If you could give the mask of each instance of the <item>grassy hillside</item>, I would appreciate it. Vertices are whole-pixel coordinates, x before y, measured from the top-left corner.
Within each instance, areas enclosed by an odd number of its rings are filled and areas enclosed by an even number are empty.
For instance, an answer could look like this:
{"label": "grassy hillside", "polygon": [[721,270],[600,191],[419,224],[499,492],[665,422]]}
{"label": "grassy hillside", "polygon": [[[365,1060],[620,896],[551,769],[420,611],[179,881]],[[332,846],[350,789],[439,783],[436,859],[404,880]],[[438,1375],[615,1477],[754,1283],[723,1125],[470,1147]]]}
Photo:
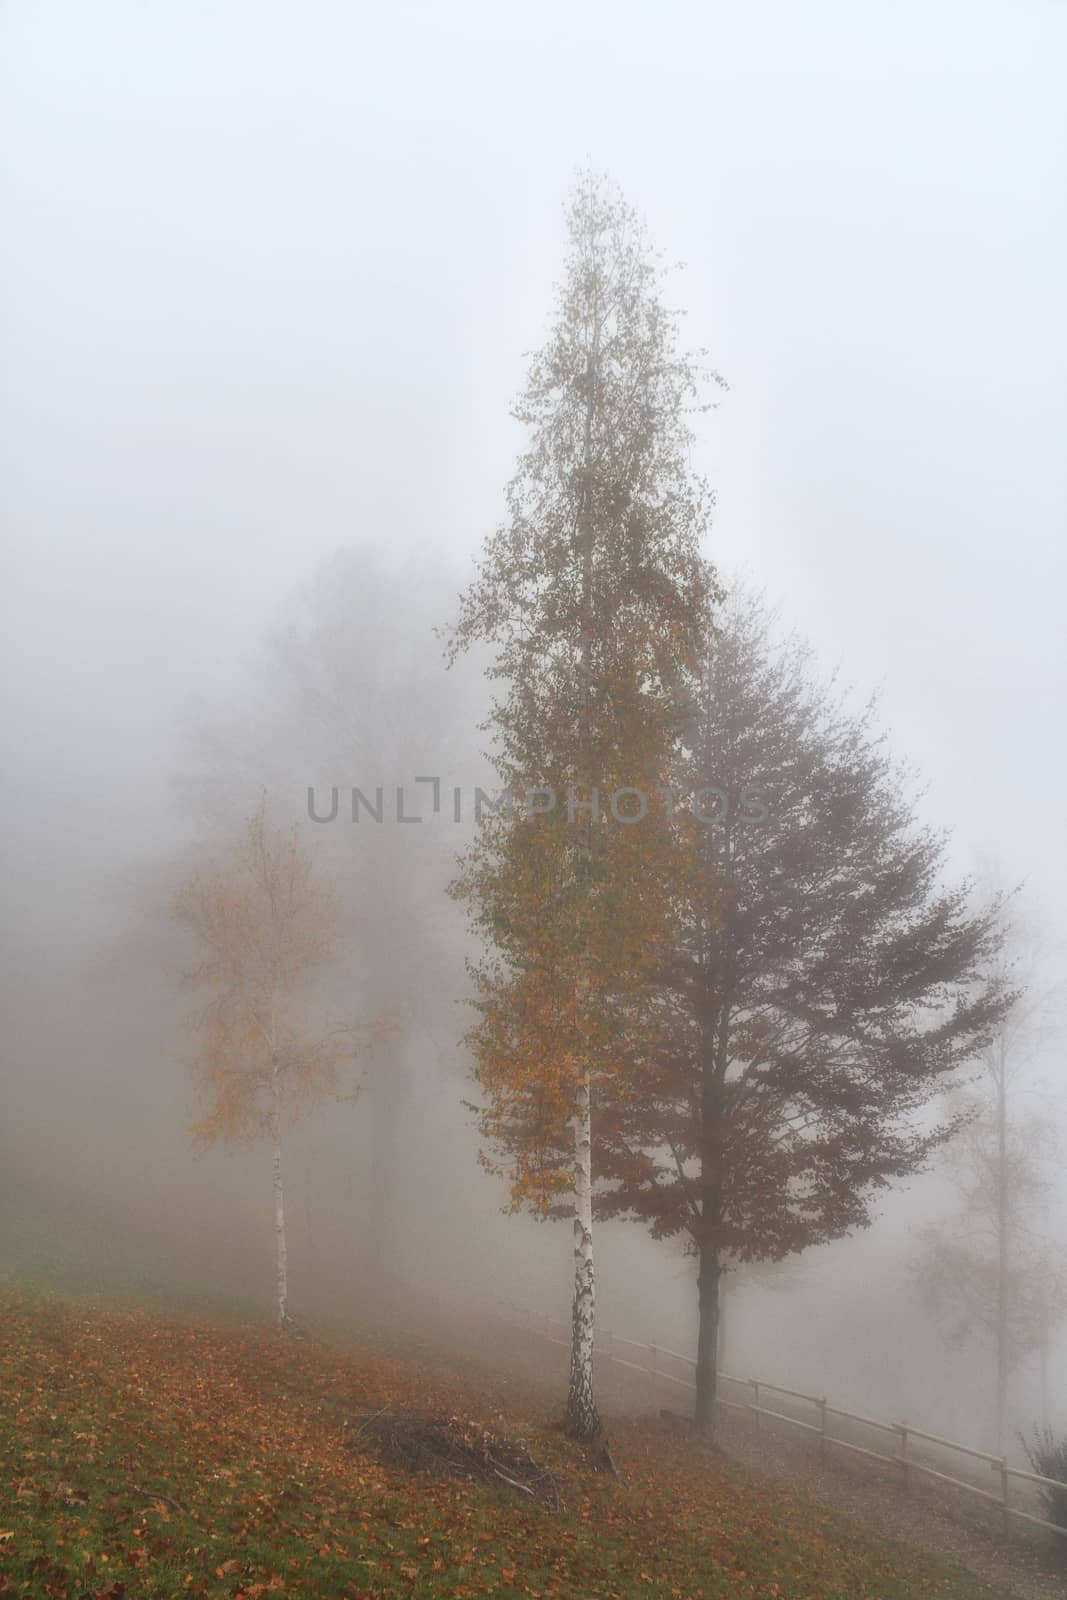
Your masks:
{"label": "grassy hillside", "polygon": [[[995,1592],[969,1575],[852,1533],[811,1502],[690,1445],[657,1419],[616,1424],[611,1442],[624,1483],[598,1472],[549,1425],[542,1400],[494,1382],[475,1388],[409,1363],[281,1338],[268,1329],[196,1324],[130,1310],[106,1311],[4,1291],[0,1307],[0,1595],[106,1600],[182,1596],[253,1600],[278,1595],[354,1600],[376,1597],[564,1597],[568,1600],[737,1596],[784,1600],[992,1599]],[[557,1477],[564,1510],[533,1505],[501,1482],[499,1492],[381,1464],[358,1419],[385,1408],[473,1418],[525,1445]]]}

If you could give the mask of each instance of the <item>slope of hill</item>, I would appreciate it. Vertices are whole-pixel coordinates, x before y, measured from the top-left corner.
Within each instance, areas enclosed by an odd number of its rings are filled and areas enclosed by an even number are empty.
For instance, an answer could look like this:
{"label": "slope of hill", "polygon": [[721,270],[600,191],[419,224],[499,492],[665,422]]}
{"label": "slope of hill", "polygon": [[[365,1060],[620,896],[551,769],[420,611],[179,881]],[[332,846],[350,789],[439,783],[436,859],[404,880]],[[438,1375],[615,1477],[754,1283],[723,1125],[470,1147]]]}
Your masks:
{"label": "slope of hill", "polygon": [[[683,1600],[757,1597],[761,1600],[991,1600],[1008,1598],[959,1570],[853,1533],[801,1493],[748,1472],[674,1434],[657,1419],[619,1419],[611,1441],[623,1482],[598,1471],[549,1424],[542,1399],[492,1377],[479,1384],[381,1353],[341,1351],[313,1340],[293,1341],[264,1328],[201,1324],[128,1310],[106,1310],[4,1291],[0,1307],[0,1595],[69,1600],[183,1596],[251,1600],[277,1595],[334,1600],[557,1596],[572,1600]],[[564,1507],[536,1504],[502,1482],[498,1490],[381,1463],[363,1419],[383,1410],[473,1419],[523,1446],[555,1475]]]}

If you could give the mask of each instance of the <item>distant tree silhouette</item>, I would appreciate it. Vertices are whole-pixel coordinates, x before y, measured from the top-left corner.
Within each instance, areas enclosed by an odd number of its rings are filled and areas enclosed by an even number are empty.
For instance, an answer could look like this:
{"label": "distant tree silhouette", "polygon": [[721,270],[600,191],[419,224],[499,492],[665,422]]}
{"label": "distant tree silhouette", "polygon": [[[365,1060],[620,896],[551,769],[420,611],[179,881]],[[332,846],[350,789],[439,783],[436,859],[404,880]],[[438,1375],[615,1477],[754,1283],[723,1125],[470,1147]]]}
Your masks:
{"label": "distant tree silhouette", "polygon": [[983,1082],[956,1101],[968,1121],[947,1151],[945,1165],[960,1204],[955,1214],[922,1230],[922,1251],[914,1266],[922,1299],[954,1349],[973,1339],[989,1342],[995,1358],[995,1447],[1002,1453],[1006,1443],[1008,1386],[1011,1373],[1030,1355],[1037,1354],[1042,1362],[1043,1402],[1047,1409],[1047,1357],[1052,1334],[1067,1312],[1067,1261],[1041,1226],[1052,1188],[1050,1170],[1059,1150],[1055,1127],[1046,1115],[1017,1108],[1023,1073],[1047,1024],[1049,995],[1037,986],[1036,950],[1019,925],[1008,924],[1005,967],[1021,985],[982,1056]]}

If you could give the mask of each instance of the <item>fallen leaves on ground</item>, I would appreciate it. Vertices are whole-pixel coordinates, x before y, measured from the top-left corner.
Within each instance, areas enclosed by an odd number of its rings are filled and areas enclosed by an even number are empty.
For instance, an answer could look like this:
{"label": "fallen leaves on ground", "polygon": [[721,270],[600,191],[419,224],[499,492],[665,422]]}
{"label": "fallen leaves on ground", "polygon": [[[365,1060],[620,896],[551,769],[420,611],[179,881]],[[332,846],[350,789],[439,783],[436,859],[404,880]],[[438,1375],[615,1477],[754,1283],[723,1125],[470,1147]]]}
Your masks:
{"label": "fallen leaves on ground", "polygon": [[[376,1354],[358,1354],[256,1328],[236,1329],[4,1294],[0,1304],[0,1596],[52,1600],[126,1600],[186,1596],[194,1600],[394,1600],[477,1600],[486,1595],[508,1600],[717,1600],[993,1600],[994,1592],[969,1575],[851,1533],[803,1496],[701,1450],[654,1419],[617,1424],[611,1442],[624,1482],[601,1472],[533,1407],[511,1398],[507,1415],[492,1410],[492,1393]],[[448,1417],[465,1440],[492,1440],[515,1460],[535,1459],[550,1473],[561,1503],[531,1503],[503,1481],[497,1489],[455,1477],[418,1474],[379,1459],[375,1437],[358,1420],[376,1414]]]}

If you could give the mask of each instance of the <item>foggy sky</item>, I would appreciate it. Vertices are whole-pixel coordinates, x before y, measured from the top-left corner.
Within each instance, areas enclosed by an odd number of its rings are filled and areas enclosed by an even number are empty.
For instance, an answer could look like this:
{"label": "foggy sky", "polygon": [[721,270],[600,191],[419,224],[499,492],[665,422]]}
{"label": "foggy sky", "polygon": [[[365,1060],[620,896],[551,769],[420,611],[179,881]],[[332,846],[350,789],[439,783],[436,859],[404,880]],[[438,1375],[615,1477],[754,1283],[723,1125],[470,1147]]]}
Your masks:
{"label": "foggy sky", "polygon": [[[473,551],[495,520],[520,436],[507,411],[544,326],[561,254],[560,206],[576,164],[588,160],[614,173],[668,255],[688,263],[675,288],[692,334],[732,386],[702,431],[699,460],[720,492],[712,553],[766,584],[828,660],[864,689],[881,684],[895,741],[928,775],[931,814],[955,822],[961,846],[992,847],[1057,905],[1067,890],[1060,713],[1067,671],[1061,646],[1067,415],[1066,6],[1042,2],[894,7],[729,5],[645,7],[352,6],[97,4],[7,4],[0,14],[5,280],[2,333],[2,493],[11,580],[6,605],[9,836],[41,838],[85,890],[117,816],[148,841],[163,797],[170,733],[190,694],[218,682],[287,592],[338,544],[365,539]],[[42,865],[18,845],[15,891]]]}

